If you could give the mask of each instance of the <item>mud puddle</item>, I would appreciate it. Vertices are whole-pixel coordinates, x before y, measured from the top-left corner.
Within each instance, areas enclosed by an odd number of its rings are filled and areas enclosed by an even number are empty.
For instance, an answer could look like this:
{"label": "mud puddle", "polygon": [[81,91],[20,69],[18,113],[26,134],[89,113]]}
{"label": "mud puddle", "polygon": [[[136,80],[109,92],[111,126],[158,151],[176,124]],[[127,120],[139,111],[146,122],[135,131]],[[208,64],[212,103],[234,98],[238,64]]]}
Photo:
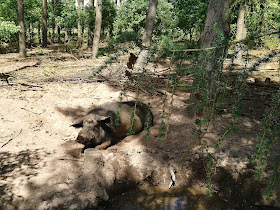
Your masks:
{"label": "mud puddle", "polygon": [[168,187],[154,186],[139,186],[128,189],[124,192],[114,193],[107,202],[100,203],[98,209],[103,210],[110,210],[114,209],[123,210],[160,210],[162,209],[173,210],[196,209],[194,210],[217,209],[234,209],[234,207],[225,201],[220,198],[218,194],[213,194],[213,196],[207,195],[206,189],[201,187],[173,187],[169,190]]}

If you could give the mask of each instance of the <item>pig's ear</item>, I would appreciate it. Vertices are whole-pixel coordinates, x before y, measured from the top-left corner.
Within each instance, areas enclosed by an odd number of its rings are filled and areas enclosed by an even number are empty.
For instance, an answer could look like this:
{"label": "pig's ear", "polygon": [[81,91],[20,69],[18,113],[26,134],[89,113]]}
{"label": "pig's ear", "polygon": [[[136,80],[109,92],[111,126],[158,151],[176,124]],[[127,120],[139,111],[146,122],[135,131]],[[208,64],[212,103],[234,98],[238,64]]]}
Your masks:
{"label": "pig's ear", "polygon": [[104,118],[103,116],[101,120],[101,117],[98,121],[98,124],[102,127],[105,132],[111,134],[114,132],[115,132],[114,127],[112,125],[112,121],[111,117],[107,117],[109,116],[105,117],[104,115]]}
{"label": "pig's ear", "polygon": [[101,116],[98,118],[98,122],[101,123],[107,124],[111,122],[111,117],[109,116]]}
{"label": "pig's ear", "polygon": [[83,118],[81,118],[77,120],[70,126],[72,126],[76,128],[84,127],[83,126]]}

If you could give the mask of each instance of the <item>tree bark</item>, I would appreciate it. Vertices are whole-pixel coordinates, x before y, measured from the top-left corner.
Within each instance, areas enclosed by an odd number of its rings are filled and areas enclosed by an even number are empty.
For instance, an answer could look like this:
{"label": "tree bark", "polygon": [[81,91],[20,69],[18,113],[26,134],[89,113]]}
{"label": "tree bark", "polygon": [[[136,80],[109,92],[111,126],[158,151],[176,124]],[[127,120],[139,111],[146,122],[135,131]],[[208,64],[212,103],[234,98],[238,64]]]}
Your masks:
{"label": "tree bark", "polygon": [[149,51],[147,48],[149,48],[151,45],[152,39],[152,35],[154,28],[156,17],[156,12],[157,4],[158,0],[150,0],[149,3],[149,7],[147,15],[146,20],[145,30],[143,35],[142,44],[146,49],[141,50],[141,51],[138,57],[137,61],[135,65],[137,68],[140,67],[140,69],[144,67],[147,62],[147,60],[149,56]]}
{"label": "tree bark", "polygon": [[[241,3],[238,10],[237,23],[236,41],[238,41],[244,39],[246,36],[246,30],[245,26],[244,19],[245,8],[243,3]],[[236,46],[235,50],[237,53],[236,58],[236,62],[239,63],[241,62],[242,57],[242,53],[243,43],[238,43]]]}
{"label": "tree bark", "polygon": [[22,0],[17,0],[18,9],[19,23],[20,28],[19,35],[19,56],[24,58],[27,57],[26,48],[25,32],[24,21],[24,1]]}
{"label": "tree bark", "polygon": [[[81,28],[82,34],[83,34],[82,37],[84,37],[84,23]],[[81,0],[83,11],[84,9],[84,0]]]}
{"label": "tree bark", "polygon": [[[61,43],[61,41],[60,37],[61,33],[60,34],[61,30],[59,26],[56,26],[56,32],[57,30],[56,34],[58,43]],[[56,7],[58,7],[60,3],[60,0],[56,0]]]}
{"label": "tree bark", "polygon": [[216,0],[210,0],[208,8],[207,16],[201,46],[203,48],[209,47],[213,46],[216,40],[217,35],[217,31],[215,27],[216,23],[222,32],[225,39],[229,39],[230,29],[230,12],[229,10],[231,3],[232,0],[222,0],[224,1]]}
{"label": "tree bark", "polygon": [[[202,70],[204,71],[208,82],[209,100],[213,101],[215,99],[216,87],[216,76],[218,71],[222,71],[224,59],[227,53],[227,47],[222,47],[221,48],[221,43],[217,43],[218,39],[217,38],[221,35],[223,38],[223,44],[228,41],[230,32],[230,7],[233,0],[210,0],[207,15],[206,22],[201,43],[201,48],[205,48],[217,46],[220,46],[213,50],[206,51],[201,53],[198,63],[198,68],[203,68]],[[191,101],[194,102],[196,97],[195,96],[195,92],[194,90],[191,96]],[[199,83],[196,78],[193,85],[195,88]]]}
{"label": "tree bark", "polygon": [[146,24],[144,34],[143,33],[142,45],[146,47],[150,47],[151,45],[152,38],[152,34],[154,29],[154,27],[156,16],[156,12],[157,4],[158,0],[150,0],[149,4],[149,8],[146,19]]}
{"label": "tree bark", "polygon": [[61,30],[59,26],[57,26],[57,33],[58,43],[61,43],[61,37],[60,39],[61,34],[61,32],[60,34]]}
{"label": "tree bark", "polygon": [[69,40],[68,35],[68,31],[70,31],[66,28],[64,29],[65,31],[64,43],[67,44],[68,42],[68,38]]}
{"label": "tree bark", "polygon": [[30,37],[29,35],[30,43],[33,43],[33,28],[32,23],[30,23],[30,28],[29,26],[30,35],[29,33]]}
{"label": "tree bark", "polygon": [[80,15],[81,8],[81,4],[80,0],[78,0],[78,47],[79,49],[82,45],[82,41],[81,30],[81,17],[80,19],[81,13]]}
{"label": "tree bark", "polygon": [[42,24],[42,35],[43,41],[42,39],[43,43],[42,46],[45,47],[47,47],[47,0],[43,0],[43,9]]}
{"label": "tree bark", "polygon": [[38,41],[40,45],[41,43],[41,26],[39,21],[38,23]]}
{"label": "tree bark", "polygon": [[[52,42],[54,42],[55,34],[55,24],[53,21],[52,26],[52,34],[51,38]],[[51,9],[53,13],[54,11],[54,0],[51,0]]]}
{"label": "tree bark", "polygon": [[[94,18],[91,14],[89,17],[89,21],[88,36],[88,47],[92,46],[93,42],[93,32]],[[89,0],[89,8],[90,12],[92,12],[93,14],[94,6],[94,0]]]}
{"label": "tree bark", "polygon": [[116,4],[117,6],[117,8],[119,8],[121,4],[121,0],[117,0]]}
{"label": "tree bark", "polygon": [[96,9],[96,13],[95,26],[95,30],[93,43],[93,47],[92,58],[95,59],[99,49],[99,44],[101,33],[102,14],[102,0],[97,0]]}

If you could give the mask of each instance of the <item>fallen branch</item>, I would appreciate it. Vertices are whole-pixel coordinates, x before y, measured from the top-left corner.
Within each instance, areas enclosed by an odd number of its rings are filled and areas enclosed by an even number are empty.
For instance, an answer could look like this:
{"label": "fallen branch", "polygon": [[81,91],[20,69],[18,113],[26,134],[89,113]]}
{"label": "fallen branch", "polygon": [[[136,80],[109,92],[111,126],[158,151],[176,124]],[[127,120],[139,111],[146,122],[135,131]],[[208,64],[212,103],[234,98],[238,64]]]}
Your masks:
{"label": "fallen branch", "polygon": [[14,139],[20,135],[22,131],[22,128],[19,133],[14,137],[10,139],[5,143],[0,147],[2,148],[12,141]]}
{"label": "fallen branch", "polygon": [[81,159],[73,159],[65,158],[61,158],[57,160],[61,160],[74,161],[84,161]]}
{"label": "fallen branch", "polygon": [[31,113],[38,115],[42,114],[41,113],[37,113],[29,110],[23,107],[20,108]]}
{"label": "fallen branch", "polygon": [[27,61],[26,60],[23,64],[20,62],[17,63],[18,66],[14,65],[16,64],[7,66],[5,68],[4,67],[0,69],[0,70],[4,72],[4,69],[6,68],[14,68],[13,70],[6,72],[5,70],[5,74],[10,74],[24,69],[26,68],[39,66],[38,65],[42,62],[38,60],[31,60],[30,62],[26,64]]}

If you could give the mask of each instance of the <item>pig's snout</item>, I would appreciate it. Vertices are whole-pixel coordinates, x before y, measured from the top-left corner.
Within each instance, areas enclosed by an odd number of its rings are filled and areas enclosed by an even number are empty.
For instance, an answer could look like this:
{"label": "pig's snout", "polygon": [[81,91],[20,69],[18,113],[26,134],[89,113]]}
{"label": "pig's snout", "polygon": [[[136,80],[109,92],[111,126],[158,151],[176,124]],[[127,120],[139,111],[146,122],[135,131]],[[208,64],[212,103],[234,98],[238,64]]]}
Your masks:
{"label": "pig's snout", "polygon": [[86,144],[90,141],[94,139],[93,136],[91,136],[89,132],[85,132],[83,129],[78,135],[76,141],[79,143]]}
{"label": "pig's snout", "polygon": [[83,135],[78,135],[76,141],[80,143],[83,143],[85,138]]}

